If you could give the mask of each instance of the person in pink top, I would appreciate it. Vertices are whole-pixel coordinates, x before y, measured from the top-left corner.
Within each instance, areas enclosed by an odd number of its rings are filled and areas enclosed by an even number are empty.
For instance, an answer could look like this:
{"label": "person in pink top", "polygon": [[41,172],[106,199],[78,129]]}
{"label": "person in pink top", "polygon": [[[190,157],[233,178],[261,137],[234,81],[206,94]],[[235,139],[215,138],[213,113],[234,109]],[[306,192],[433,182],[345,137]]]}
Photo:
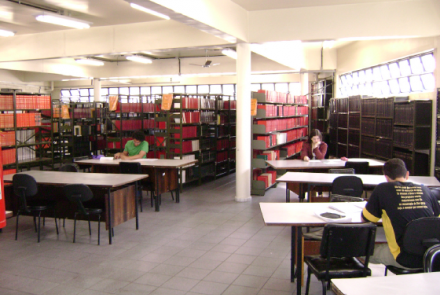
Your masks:
{"label": "person in pink top", "polygon": [[321,132],[317,129],[313,129],[310,133],[307,142],[304,143],[302,149],[301,154],[300,156],[302,160],[307,161],[318,159],[324,159],[327,152],[327,144],[323,142],[322,141],[322,136]]}

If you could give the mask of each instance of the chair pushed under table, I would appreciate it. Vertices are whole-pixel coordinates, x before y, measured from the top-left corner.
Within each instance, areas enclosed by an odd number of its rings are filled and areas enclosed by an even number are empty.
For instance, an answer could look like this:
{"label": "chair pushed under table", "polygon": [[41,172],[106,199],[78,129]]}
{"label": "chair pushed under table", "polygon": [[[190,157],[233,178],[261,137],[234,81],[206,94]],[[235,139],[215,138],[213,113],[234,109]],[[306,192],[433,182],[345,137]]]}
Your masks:
{"label": "chair pushed under table", "polygon": [[[325,295],[330,285],[331,279],[338,278],[346,278],[365,277],[371,275],[371,271],[368,267],[369,257],[373,254],[374,248],[376,229],[376,225],[372,224],[327,224],[324,229],[320,251],[320,255],[305,256],[305,262],[308,267],[308,274],[305,294],[308,295],[311,275],[313,273],[322,284],[322,294]],[[361,262],[355,257],[365,257],[365,263]]]}
{"label": "chair pushed under table", "polygon": [[73,243],[75,243],[76,237],[76,225],[77,215],[82,215],[88,218],[89,234],[91,236],[91,230],[90,215],[98,215],[98,245],[100,245],[100,227],[101,215],[104,211],[100,208],[86,208],[83,203],[89,201],[94,198],[93,193],[87,185],[81,184],[71,184],[63,187],[66,196],[68,200],[77,205],[77,210],[74,215],[74,230]]}
{"label": "chair pushed under table", "polygon": [[[19,208],[17,212],[16,223],[16,230],[15,241],[18,237],[18,231],[19,215],[32,215],[33,217],[35,230],[38,234],[38,244],[40,241],[40,227],[41,213],[49,210],[53,210],[56,228],[57,235],[59,234],[55,207],[56,203],[52,201],[38,200],[31,200],[38,192],[38,188],[36,180],[32,176],[25,174],[15,174],[13,177],[13,187],[14,193],[19,199]],[[37,227],[36,217],[38,217],[38,225]]]}

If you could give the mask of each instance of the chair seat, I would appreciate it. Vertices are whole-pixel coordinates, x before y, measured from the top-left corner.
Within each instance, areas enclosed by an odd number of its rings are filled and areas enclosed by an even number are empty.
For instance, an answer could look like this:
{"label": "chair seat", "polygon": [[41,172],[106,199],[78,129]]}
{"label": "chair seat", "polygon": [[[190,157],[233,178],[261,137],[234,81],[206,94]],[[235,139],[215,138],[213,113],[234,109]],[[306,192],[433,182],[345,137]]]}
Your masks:
{"label": "chair seat", "polygon": [[397,267],[390,265],[388,266],[386,266],[388,270],[397,275],[412,274],[419,273],[423,273],[423,269],[422,268],[418,269],[406,269]]}
{"label": "chair seat", "polygon": [[102,214],[103,210],[99,208],[85,208],[86,211],[90,214]]}
{"label": "chair seat", "polygon": [[[364,265],[355,258],[330,258],[330,263],[329,278],[340,278],[359,277],[363,276]],[[313,272],[318,279],[319,280],[323,280],[325,279],[327,259],[325,259],[320,256],[306,256],[305,260],[311,272]],[[371,276],[371,271],[368,267],[366,276]]]}

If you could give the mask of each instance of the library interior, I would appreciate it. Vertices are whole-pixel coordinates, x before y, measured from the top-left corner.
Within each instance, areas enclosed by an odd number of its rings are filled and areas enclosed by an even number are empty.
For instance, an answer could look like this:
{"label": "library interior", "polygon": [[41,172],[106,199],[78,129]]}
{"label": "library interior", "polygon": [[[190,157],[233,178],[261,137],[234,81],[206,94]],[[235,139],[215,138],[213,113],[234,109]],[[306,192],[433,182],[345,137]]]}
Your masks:
{"label": "library interior", "polygon": [[[325,294],[402,293],[439,294],[440,290],[440,226],[432,217],[440,200],[440,65],[440,1],[432,0],[96,0],[0,0],[0,294],[99,294],[233,294]],[[374,263],[380,247],[390,245],[389,214],[372,226],[373,202],[384,183],[398,179],[422,189],[416,197],[406,201],[432,209],[426,217],[405,219],[406,230],[417,220],[429,222],[417,230],[422,245],[408,254],[417,257],[417,268],[399,264],[400,254],[393,253],[394,264]],[[336,259],[355,270],[338,269],[329,271],[331,250],[337,248]],[[389,167],[402,165],[409,174],[389,178]],[[404,233],[396,239],[402,253],[409,250]],[[340,235],[342,243],[333,245],[332,237]]]}

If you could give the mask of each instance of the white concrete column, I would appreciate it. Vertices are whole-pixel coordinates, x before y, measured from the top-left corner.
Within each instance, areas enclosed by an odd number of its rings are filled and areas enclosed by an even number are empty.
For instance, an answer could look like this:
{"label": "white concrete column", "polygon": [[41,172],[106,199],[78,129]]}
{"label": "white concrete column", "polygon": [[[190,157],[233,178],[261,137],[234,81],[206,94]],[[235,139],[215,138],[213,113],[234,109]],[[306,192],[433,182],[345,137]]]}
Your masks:
{"label": "white concrete column", "polygon": [[[303,73],[300,75],[301,91],[301,95],[307,95],[309,92],[309,86],[308,73]],[[308,96],[309,98],[309,95]]]}
{"label": "white concrete column", "polygon": [[94,93],[94,102],[100,102],[101,100],[101,80],[99,78],[95,78],[93,79]]}
{"label": "white concrete column", "polygon": [[251,184],[251,131],[251,118],[250,114],[251,102],[251,56],[250,45],[247,43],[239,43],[237,46],[237,59],[236,63],[237,77],[237,90],[236,88],[237,104],[236,149],[236,193],[235,200],[238,202],[243,202],[251,200],[250,188]]}

